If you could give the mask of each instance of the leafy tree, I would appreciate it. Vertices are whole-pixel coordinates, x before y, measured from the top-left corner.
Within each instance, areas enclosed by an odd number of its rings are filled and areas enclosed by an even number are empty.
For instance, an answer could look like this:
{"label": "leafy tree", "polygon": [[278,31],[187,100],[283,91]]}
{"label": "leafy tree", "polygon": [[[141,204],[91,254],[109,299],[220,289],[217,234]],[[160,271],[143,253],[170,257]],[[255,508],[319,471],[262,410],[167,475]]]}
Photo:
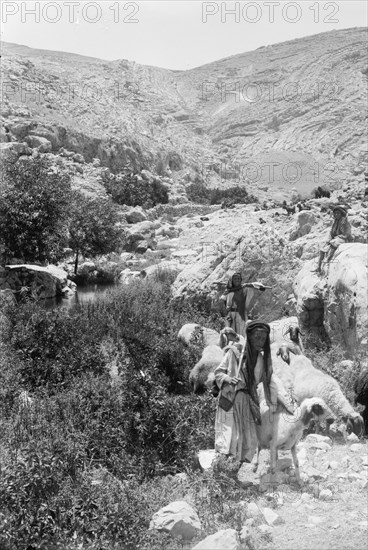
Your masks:
{"label": "leafy tree", "polygon": [[110,200],[89,198],[76,191],[73,195],[72,205],[70,214],[69,235],[69,245],[76,254],[74,268],[74,272],[77,273],[80,252],[85,256],[93,256],[110,252],[117,250],[120,244],[121,230],[117,225],[119,220],[118,212],[116,207]]}
{"label": "leafy tree", "polygon": [[0,189],[0,238],[5,258],[5,262],[14,257],[19,258],[27,262],[44,262],[58,260],[62,255],[62,251],[67,235],[68,204],[71,191],[70,177],[68,173],[52,164],[50,160],[45,157],[29,157],[13,163],[9,161],[3,161],[3,179]]}

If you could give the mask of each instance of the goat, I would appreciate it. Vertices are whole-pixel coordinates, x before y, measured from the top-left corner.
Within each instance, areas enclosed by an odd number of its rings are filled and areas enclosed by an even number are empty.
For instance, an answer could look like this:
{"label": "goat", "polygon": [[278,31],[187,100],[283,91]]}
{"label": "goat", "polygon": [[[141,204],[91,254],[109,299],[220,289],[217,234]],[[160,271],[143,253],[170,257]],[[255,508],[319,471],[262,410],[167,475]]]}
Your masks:
{"label": "goat", "polygon": [[296,207],[294,206],[288,206],[286,202],[287,201],[283,201],[283,203],[282,208],[286,210],[288,215],[295,214],[296,210]]}
{"label": "goat", "polygon": [[365,428],[365,433],[368,434],[368,369],[366,369],[361,372],[356,381],[354,386],[355,396],[355,403],[359,403],[366,406],[362,414],[363,419]]}
{"label": "goat", "polygon": [[259,456],[261,449],[270,449],[271,475],[275,475],[278,450],[291,450],[297,482],[301,485],[302,483],[300,476],[299,463],[297,455],[297,444],[301,438],[304,430],[313,418],[324,418],[330,416],[331,412],[323,400],[316,397],[304,399],[300,406],[297,407],[292,415],[287,413],[279,406],[275,413],[271,413],[264,400],[261,403],[261,424],[256,426],[257,437],[258,441],[258,449],[253,471],[257,472],[259,461]]}
{"label": "goat", "polygon": [[[295,355],[300,355],[301,351],[299,346],[291,346],[290,344],[284,343],[279,344],[276,344],[276,348],[278,345],[278,349],[276,353],[276,356],[281,356],[282,359],[288,364],[290,364],[290,352],[294,354]],[[274,344],[271,345],[274,346]]]}
{"label": "goat", "polygon": [[327,189],[323,189],[320,185],[314,192],[315,197],[316,199],[325,197],[330,198],[331,194]]}
{"label": "goat", "polygon": [[301,331],[298,325],[290,325],[288,329],[286,330],[285,335],[289,334],[291,342],[293,342],[295,345],[299,347],[300,353],[295,352],[293,353],[300,354],[304,351],[304,347],[301,338],[301,336],[305,336],[304,335]]}

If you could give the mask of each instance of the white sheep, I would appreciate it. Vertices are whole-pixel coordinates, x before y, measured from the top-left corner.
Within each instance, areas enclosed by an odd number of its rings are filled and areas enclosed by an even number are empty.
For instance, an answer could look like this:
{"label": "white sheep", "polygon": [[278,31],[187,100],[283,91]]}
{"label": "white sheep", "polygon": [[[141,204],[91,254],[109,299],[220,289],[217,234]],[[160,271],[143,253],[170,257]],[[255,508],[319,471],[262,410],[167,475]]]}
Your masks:
{"label": "white sheep", "polygon": [[302,482],[300,477],[299,464],[296,450],[297,444],[301,438],[304,430],[308,425],[312,419],[320,419],[331,416],[331,412],[323,400],[317,397],[309,398],[303,400],[300,406],[296,407],[293,414],[286,413],[282,407],[278,406],[276,413],[271,413],[264,400],[261,401],[261,424],[256,426],[257,437],[258,441],[258,449],[254,471],[257,471],[259,460],[259,456],[261,449],[270,449],[271,476],[275,475],[278,450],[290,450],[293,458],[297,482],[301,484]]}
{"label": "white sheep", "polygon": [[224,356],[224,348],[231,342],[239,342],[244,346],[244,338],[240,336],[230,327],[226,327],[219,333],[217,345],[209,345],[204,348],[201,358],[192,369],[189,376],[189,381],[194,393],[202,393],[207,389],[211,390],[215,378],[214,373],[215,370],[222,360]]}
{"label": "white sheep", "polygon": [[356,412],[343,394],[339,385],[335,379],[319,370],[314,367],[310,359],[303,355],[290,355],[290,364],[286,363],[274,353],[275,348],[271,345],[271,354],[274,373],[280,378],[284,386],[296,402],[300,404],[305,398],[318,397],[324,400],[327,405],[337,417],[342,419],[346,424],[348,433],[352,431],[359,436],[362,434],[364,424],[361,416]]}
{"label": "white sheep", "polygon": [[177,337],[184,345],[189,346],[190,344],[195,343],[202,337],[205,346],[214,345],[218,345],[220,335],[216,330],[204,327],[196,323],[188,323],[183,325],[179,331]]}

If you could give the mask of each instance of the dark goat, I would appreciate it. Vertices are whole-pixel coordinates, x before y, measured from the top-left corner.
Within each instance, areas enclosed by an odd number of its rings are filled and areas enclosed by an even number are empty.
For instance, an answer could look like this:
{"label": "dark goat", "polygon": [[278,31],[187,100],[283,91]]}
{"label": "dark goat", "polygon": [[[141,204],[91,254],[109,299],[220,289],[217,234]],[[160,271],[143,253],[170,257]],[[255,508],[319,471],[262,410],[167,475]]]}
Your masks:
{"label": "dark goat", "polygon": [[315,191],[314,193],[316,199],[324,197],[330,198],[331,194],[330,191],[326,190],[319,186]]}
{"label": "dark goat", "polygon": [[288,329],[285,334],[289,334],[290,338],[291,341],[299,347],[301,354],[304,350],[303,344],[300,336],[304,336],[300,329],[298,325],[293,325],[288,328]]}
{"label": "dark goat", "polygon": [[366,369],[361,372],[356,381],[354,386],[355,396],[355,402],[365,406],[365,408],[362,414],[363,422],[364,420],[365,433],[368,434],[368,369]]}
{"label": "dark goat", "polygon": [[296,207],[294,206],[288,206],[286,202],[287,201],[284,201],[282,207],[282,208],[286,210],[288,215],[293,214],[295,214],[296,210]]}

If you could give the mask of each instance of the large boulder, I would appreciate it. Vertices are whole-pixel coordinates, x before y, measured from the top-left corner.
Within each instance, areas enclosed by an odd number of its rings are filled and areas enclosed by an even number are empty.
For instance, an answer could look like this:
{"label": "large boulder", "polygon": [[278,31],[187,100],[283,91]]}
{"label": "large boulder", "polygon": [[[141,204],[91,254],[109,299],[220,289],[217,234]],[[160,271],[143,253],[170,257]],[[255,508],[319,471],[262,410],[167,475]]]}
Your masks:
{"label": "large boulder", "polygon": [[39,152],[44,153],[50,152],[52,150],[52,146],[50,141],[44,137],[40,136],[33,135],[31,136],[27,136],[25,139],[29,146],[33,148],[37,148]]}
{"label": "large boulder", "polygon": [[143,278],[148,277],[158,277],[166,273],[168,274],[170,273],[176,275],[183,269],[182,265],[175,261],[164,261],[147,267],[141,271],[141,275]]}
{"label": "large boulder", "polygon": [[312,227],[316,224],[316,218],[314,214],[310,211],[302,211],[297,214],[297,218],[295,226],[292,229],[289,239],[290,241],[294,241],[300,237],[305,235],[311,232]]}
{"label": "large boulder", "polygon": [[164,507],[154,514],[151,520],[149,529],[164,530],[174,537],[181,537],[185,540],[191,539],[196,536],[201,529],[200,521],[197,512],[185,501],[175,501]]}
{"label": "large boulder", "polygon": [[236,530],[234,529],[223,529],[207,537],[192,548],[192,550],[238,550],[242,547]]}
{"label": "large boulder", "polygon": [[5,270],[0,275],[0,289],[9,289],[16,293],[20,292],[22,288],[27,288],[31,294],[38,299],[51,298],[65,293],[65,288],[69,288],[71,282],[67,278],[67,273],[63,270],[55,266],[50,265],[46,267],[28,264],[22,264],[20,265],[11,265],[5,266]]}
{"label": "large boulder", "polygon": [[146,212],[144,211],[142,207],[138,206],[131,209],[131,210],[126,213],[126,217],[128,224],[132,224],[145,221],[148,219],[147,216]]}
{"label": "large boulder", "polygon": [[367,312],[367,245],[362,243],[348,243],[339,246],[331,262],[325,266],[325,278],[318,277],[312,270],[316,266],[314,261],[307,262],[297,276],[293,287],[297,300],[297,314],[302,328],[323,338],[327,337],[333,343],[341,345],[348,351],[353,354],[359,346],[367,346],[368,317]]}

